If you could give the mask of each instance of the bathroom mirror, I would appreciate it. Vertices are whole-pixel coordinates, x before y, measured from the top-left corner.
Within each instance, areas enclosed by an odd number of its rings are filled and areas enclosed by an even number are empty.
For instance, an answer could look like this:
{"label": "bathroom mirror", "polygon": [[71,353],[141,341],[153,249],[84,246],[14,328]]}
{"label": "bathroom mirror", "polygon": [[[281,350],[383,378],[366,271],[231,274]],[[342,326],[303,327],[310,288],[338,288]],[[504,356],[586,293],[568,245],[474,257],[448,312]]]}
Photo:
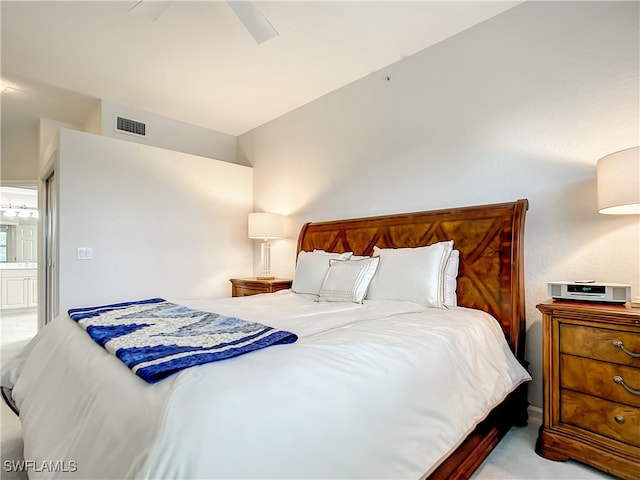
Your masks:
{"label": "bathroom mirror", "polygon": [[37,263],[37,230],[38,222],[37,199],[37,190],[28,188],[8,187],[2,186],[0,190],[0,263],[6,264],[15,263]]}

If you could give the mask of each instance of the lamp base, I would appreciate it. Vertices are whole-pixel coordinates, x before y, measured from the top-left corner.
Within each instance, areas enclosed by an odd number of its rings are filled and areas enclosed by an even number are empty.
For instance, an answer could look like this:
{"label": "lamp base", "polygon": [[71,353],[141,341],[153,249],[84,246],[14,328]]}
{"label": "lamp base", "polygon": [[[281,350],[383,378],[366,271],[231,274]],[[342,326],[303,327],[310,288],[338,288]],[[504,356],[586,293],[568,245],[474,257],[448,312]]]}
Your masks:
{"label": "lamp base", "polygon": [[257,279],[262,280],[271,280],[275,279],[275,276],[272,276],[270,270],[270,244],[266,238],[261,245],[261,259],[262,267],[260,275],[257,276]]}

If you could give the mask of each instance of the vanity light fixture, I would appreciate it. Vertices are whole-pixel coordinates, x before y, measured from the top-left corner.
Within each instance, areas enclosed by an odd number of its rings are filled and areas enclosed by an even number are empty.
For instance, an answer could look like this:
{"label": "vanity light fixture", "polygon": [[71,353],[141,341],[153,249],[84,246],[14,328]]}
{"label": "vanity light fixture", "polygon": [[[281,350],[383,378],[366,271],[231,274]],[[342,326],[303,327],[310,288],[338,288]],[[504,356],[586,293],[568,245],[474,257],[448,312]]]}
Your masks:
{"label": "vanity light fixture", "polygon": [[18,212],[9,205],[9,207],[4,210],[3,216],[7,217],[8,218],[12,218],[17,217],[18,213]]}
{"label": "vanity light fixture", "polygon": [[37,209],[33,209],[26,206],[18,207],[14,207],[10,204],[4,206],[0,206],[0,210],[4,211],[3,212],[3,216],[7,218],[17,218],[15,217],[24,218],[33,218],[37,219],[39,217]]}
{"label": "vanity light fixture", "polygon": [[274,279],[275,277],[271,275],[270,268],[270,239],[284,238],[284,216],[276,213],[262,212],[264,213],[250,213],[248,217],[248,237],[252,239],[262,239],[261,250],[261,261],[262,269],[258,279]]}

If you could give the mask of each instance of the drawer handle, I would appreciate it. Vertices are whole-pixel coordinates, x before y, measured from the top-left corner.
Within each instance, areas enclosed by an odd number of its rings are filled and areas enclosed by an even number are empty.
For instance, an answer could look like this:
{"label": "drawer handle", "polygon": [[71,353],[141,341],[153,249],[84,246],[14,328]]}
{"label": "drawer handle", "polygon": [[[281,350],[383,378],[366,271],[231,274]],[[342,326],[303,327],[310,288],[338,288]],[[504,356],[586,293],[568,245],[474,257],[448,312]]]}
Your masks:
{"label": "drawer handle", "polygon": [[624,417],[620,415],[616,415],[614,418],[615,422],[619,424],[624,424],[625,420],[625,418]]}
{"label": "drawer handle", "polygon": [[626,385],[622,377],[620,376],[614,376],[613,379],[614,382],[620,385],[626,390],[630,393],[637,396],[640,396],[640,390],[635,390]]}
{"label": "drawer handle", "polygon": [[630,351],[625,348],[623,342],[620,340],[615,340],[612,342],[614,346],[620,349],[625,353],[630,356],[634,358],[640,358],[640,353],[634,353]]}

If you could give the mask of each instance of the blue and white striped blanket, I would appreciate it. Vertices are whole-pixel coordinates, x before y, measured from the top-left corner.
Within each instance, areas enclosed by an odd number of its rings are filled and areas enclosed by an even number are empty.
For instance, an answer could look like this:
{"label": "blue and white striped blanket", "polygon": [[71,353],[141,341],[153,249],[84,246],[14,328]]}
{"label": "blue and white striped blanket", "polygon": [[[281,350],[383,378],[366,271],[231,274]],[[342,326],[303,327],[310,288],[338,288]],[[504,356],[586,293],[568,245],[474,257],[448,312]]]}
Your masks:
{"label": "blue and white striped blanket", "polygon": [[185,368],[234,357],[273,345],[296,342],[297,338],[295,334],[260,324],[213,313],[195,310],[169,302],[160,297],[146,300],[68,310],[69,316],[79,324],[98,343],[125,363],[134,373],[150,383],[155,383]]}

